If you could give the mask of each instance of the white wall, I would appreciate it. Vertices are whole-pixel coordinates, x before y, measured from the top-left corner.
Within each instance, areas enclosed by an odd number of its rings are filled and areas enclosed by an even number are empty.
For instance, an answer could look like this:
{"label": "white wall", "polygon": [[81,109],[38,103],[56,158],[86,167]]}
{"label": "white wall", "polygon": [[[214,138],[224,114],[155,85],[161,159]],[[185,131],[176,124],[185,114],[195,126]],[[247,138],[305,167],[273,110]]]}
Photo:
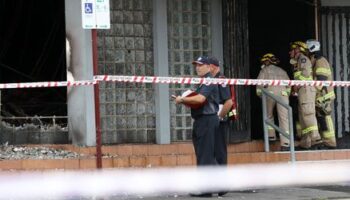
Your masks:
{"label": "white wall", "polygon": [[[93,76],[92,49],[91,34],[91,30],[85,30],[82,28],[81,17],[81,0],[65,0],[66,22],[66,34],[70,37],[72,57],[70,70],[71,70],[75,80],[92,80]],[[95,111],[94,113],[94,95],[93,86],[81,86],[72,88],[72,89],[68,95],[68,113],[69,121],[68,119],[69,133],[74,145],[92,146],[96,145]]]}

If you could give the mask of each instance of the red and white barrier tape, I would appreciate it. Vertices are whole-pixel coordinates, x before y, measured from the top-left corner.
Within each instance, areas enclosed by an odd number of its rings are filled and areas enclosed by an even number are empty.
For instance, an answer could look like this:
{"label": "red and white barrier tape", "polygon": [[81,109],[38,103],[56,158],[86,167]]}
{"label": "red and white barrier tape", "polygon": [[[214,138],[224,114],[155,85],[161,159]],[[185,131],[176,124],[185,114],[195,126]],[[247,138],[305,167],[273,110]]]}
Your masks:
{"label": "red and white barrier tape", "polygon": [[42,82],[24,83],[10,83],[0,84],[0,89],[5,89],[24,88],[35,88],[58,87],[62,87],[77,86],[92,85],[97,84],[97,81],[95,80],[84,80],[80,81],[74,81],[48,82]]}
{"label": "red and white barrier tape", "polygon": [[94,76],[95,80],[101,81],[124,82],[147,83],[155,83],[178,84],[214,84],[237,85],[260,85],[283,86],[325,86],[346,87],[350,87],[350,81],[310,81],[288,80],[273,80],[251,79],[227,79],[205,78],[178,77],[166,77],[144,76],[124,76],[102,75]]}
{"label": "red and white barrier tape", "polygon": [[171,77],[149,76],[125,76],[103,75],[97,75],[99,76],[94,76],[94,80],[69,81],[53,82],[44,82],[22,83],[8,83],[0,84],[0,89],[27,88],[59,87],[81,86],[98,84],[96,83],[101,82],[118,82],[141,83],[152,83],[175,84],[213,84],[236,85],[260,85],[283,86],[323,86],[346,87],[350,87],[350,81],[310,81],[288,80],[273,80],[251,79],[239,79],[205,78],[183,77]]}

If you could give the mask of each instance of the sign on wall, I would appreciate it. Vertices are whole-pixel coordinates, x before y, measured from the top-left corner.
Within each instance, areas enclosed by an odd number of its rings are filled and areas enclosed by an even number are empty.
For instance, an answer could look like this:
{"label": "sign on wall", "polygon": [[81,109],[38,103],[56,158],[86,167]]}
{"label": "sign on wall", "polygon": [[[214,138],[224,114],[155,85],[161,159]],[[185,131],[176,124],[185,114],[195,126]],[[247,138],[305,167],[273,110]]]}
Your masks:
{"label": "sign on wall", "polygon": [[81,1],[82,9],[82,25],[84,29],[109,29],[110,27],[110,9],[109,0],[83,0]]}

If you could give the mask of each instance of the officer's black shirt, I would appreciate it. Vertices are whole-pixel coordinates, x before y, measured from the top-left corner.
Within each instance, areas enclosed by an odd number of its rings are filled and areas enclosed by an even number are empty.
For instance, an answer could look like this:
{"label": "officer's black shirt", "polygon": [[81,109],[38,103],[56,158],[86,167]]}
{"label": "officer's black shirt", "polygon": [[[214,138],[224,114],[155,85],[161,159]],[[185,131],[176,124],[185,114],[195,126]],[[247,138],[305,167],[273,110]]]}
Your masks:
{"label": "officer's black shirt", "polygon": [[[191,109],[191,114],[192,118],[196,119],[204,115],[212,115],[215,114],[216,116],[219,108],[219,101],[218,86],[214,84],[208,85],[202,84],[197,87],[196,92],[206,97],[206,103],[201,107],[197,109]],[[208,73],[203,77],[207,78],[211,78],[211,77],[210,73]]]}
{"label": "officer's black shirt", "polygon": [[[224,104],[226,100],[230,99],[231,97],[230,87],[227,85],[218,85],[219,99],[219,104]],[[216,74],[215,78],[224,78],[224,76],[222,76],[220,72]]]}

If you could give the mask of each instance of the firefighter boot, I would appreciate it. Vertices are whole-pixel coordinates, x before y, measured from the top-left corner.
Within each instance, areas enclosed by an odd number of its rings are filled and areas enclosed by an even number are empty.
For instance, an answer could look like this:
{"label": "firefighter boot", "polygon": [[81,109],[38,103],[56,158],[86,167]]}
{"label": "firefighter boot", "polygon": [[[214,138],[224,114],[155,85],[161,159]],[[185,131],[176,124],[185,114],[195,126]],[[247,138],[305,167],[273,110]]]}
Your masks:
{"label": "firefighter boot", "polygon": [[299,148],[297,149],[302,150],[306,150],[310,149],[311,145],[311,134],[304,134],[304,136],[303,134],[299,143]]}
{"label": "firefighter boot", "polygon": [[313,150],[317,150],[322,149],[323,143],[323,142],[318,131],[313,131],[311,134],[311,149]]}
{"label": "firefighter boot", "polygon": [[335,149],[337,148],[337,144],[335,138],[330,138],[328,139],[324,138],[323,141],[324,149]]}

